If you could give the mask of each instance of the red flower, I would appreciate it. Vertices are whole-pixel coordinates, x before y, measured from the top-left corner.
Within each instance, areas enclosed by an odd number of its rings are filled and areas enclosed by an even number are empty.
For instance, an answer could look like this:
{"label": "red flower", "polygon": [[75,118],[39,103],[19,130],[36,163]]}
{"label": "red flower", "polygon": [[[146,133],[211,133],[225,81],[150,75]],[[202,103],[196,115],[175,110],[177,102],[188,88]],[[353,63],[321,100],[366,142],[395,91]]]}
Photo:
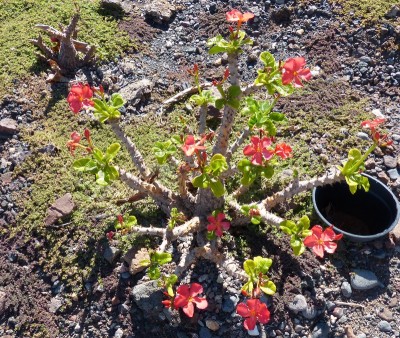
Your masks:
{"label": "red flower", "polygon": [[254,14],[249,12],[244,13],[244,14],[239,11],[235,9],[234,9],[229,12],[226,13],[226,20],[229,22],[237,22],[238,24],[238,28],[239,30],[242,24],[242,23],[246,22],[251,19],[254,18]]}
{"label": "red flower", "polygon": [[206,137],[204,137],[200,140],[196,142],[193,135],[188,135],[185,140],[185,142],[184,144],[181,148],[187,157],[188,156],[192,156],[195,151],[201,150],[205,150],[207,148],[204,146],[203,145],[206,140]]}
{"label": "red flower", "polygon": [[372,132],[373,131],[377,128],[375,127],[377,127],[384,122],[385,122],[385,119],[383,118],[376,118],[378,119],[371,120],[367,120],[362,122],[361,125],[364,128],[370,128]]}
{"label": "red flower", "polygon": [[292,153],[292,149],[288,144],[284,143],[280,143],[282,144],[277,144],[275,148],[275,154],[283,159],[285,159],[292,156],[291,151]]}
{"label": "red flower", "polygon": [[337,247],[337,243],[332,242],[338,240],[340,240],[343,236],[343,234],[336,235],[332,228],[332,226],[328,228],[324,231],[320,225],[316,225],[310,230],[314,233],[312,235],[305,238],[304,241],[304,245],[307,247],[312,248],[313,252],[319,257],[323,258],[324,254],[324,250],[329,253],[334,253]]}
{"label": "red flower", "polygon": [[237,309],[237,313],[241,316],[245,318],[244,325],[245,330],[252,330],[255,328],[257,321],[265,325],[270,319],[270,313],[266,305],[267,304],[262,303],[259,299],[249,299],[246,303],[242,303],[238,304]]}
{"label": "red flower", "polygon": [[70,139],[67,143],[67,147],[69,148],[71,155],[75,156],[74,155],[74,152],[77,147],[81,147],[81,145],[79,143],[81,139],[81,137],[78,132],[74,132],[70,134],[71,141]]}
{"label": "red flower", "polygon": [[122,225],[124,221],[123,216],[120,214],[118,215],[117,216],[118,223],[120,223]]}
{"label": "red flower", "polygon": [[284,63],[283,68],[282,82],[285,86],[293,82],[295,87],[303,87],[301,80],[305,81],[309,81],[312,77],[311,73],[309,69],[304,67],[306,63],[305,59],[302,57],[298,57],[294,58],[290,58]]}
{"label": "red flower", "polygon": [[182,308],[184,313],[189,317],[193,317],[194,311],[194,307],[193,302],[200,309],[205,309],[208,305],[208,301],[204,298],[196,296],[204,291],[201,285],[197,283],[192,283],[190,286],[186,285],[182,285],[178,288],[176,292],[177,294],[175,298],[174,303],[175,308]]}
{"label": "red flower", "polygon": [[109,231],[106,235],[107,239],[111,241],[113,238],[115,234],[115,232],[111,231]]}
{"label": "red flower", "polygon": [[266,148],[271,145],[272,141],[270,137],[264,137],[261,139],[256,136],[252,136],[251,139],[252,145],[249,145],[244,148],[243,152],[245,156],[252,156],[251,162],[255,165],[262,165],[263,159],[267,160],[271,159],[275,152],[268,149]]}
{"label": "red flower", "polygon": [[86,108],[88,106],[93,106],[94,102],[89,99],[91,99],[93,95],[93,91],[89,85],[87,84],[84,85],[81,83],[77,84],[75,84],[72,86],[67,98],[67,100],[69,104],[71,110],[76,114],[84,107]]}
{"label": "red flower", "polygon": [[218,213],[217,217],[212,216],[208,216],[207,219],[209,223],[207,226],[207,230],[210,231],[215,231],[216,235],[219,237],[221,237],[223,233],[223,230],[228,230],[230,227],[230,222],[226,221],[222,221],[225,219],[225,215],[222,213]]}
{"label": "red flower", "polygon": [[198,76],[199,72],[199,69],[198,64],[194,64],[193,68],[188,70],[188,73],[193,76]]}

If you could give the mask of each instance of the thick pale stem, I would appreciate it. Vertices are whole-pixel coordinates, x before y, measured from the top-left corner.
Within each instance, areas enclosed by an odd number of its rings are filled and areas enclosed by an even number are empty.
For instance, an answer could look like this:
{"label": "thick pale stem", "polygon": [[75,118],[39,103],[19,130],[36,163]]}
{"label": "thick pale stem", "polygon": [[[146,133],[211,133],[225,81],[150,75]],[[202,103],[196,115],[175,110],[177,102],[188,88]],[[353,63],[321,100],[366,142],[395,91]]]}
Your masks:
{"label": "thick pale stem", "polygon": [[250,134],[250,128],[248,127],[246,127],[238,139],[233,143],[228,152],[226,157],[228,162],[228,164],[232,156],[242,144],[246,141]]}
{"label": "thick pale stem", "polygon": [[136,147],[132,140],[128,137],[124,133],[119,124],[118,121],[110,121],[110,125],[112,129],[115,134],[121,141],[127,149],[133,162],[138,169],[141,175],[145,180],[151,176],[151,171],[147,168],[143,158],[140,152]]}
{"label": "thick pale stem", "polygon": [[[198,92],[198,86],[194,86],[192,87],[186,88],[186,89],[178,93],[172,97],[166,100],[162,103],[162,106],[168,106],[176,103],[183,99],[189,95],[194,94]],[[201,84],[200,85],[201,89],[203,89],[211,87],[212,84],[210,83],[203,83]]]}
{"label": "thick pale stem", "polygon": [[205,133],[206,128],[207,110],[207,104],[205,104],[200,106],[199,115],[199,133],[200,135]]}
{"label": "thick pale stem", "polygon": [[344,178],[341,173],[337,168],[333,168],[330,172],[320,177],[318,177],[308,180],[293,183],[281,191],[270,196],[265,199],[258,204],[259,207],[264,207],[267,211],[272,209],[276,205],[289,199],[298,194],[312,189],[316,187],[334,183],[343,180]]}
{"label": "thick pale stem", "polygon": [[[225,156],[227,152],[228,145],[229,139],[234,121],[235,116],[237,111],[228,105],[225,106],[220,129],[219,130],[216,143],[213,149],[213,154],[221,154]],[[228,54],[228,64],[230,72],[229,80],[231,85],[240,86],[240,82],[238,70],[238,57],[237,53]]]}
{"label": "thick pale stem", "polygon": [[140,192],[147,193],[160,207],[165,213],[169,215],[170,209],[174,203],[180,199],[168,189],[158,184],[158,185],[148,183],[133,175],[123,170],[124,169],[119,169],[120,179],[131,188]]}

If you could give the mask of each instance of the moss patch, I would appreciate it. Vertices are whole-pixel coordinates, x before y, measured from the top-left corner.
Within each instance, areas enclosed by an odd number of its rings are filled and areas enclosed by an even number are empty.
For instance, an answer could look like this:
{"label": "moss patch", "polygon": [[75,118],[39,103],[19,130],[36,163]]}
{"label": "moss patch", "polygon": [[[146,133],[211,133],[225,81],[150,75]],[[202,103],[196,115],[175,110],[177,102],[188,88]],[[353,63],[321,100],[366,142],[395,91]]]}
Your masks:
{"label": "moss patch", "polygon": [[[75,11],[73,1],[21,0],[0,0],[0,19],[1,23],[0,30],[0,69],[2,69],[0,76],[0,97],[9,92],[8,87],[18,78],[24,78],[32,71],[36,72],[48,68],[37,60],[35,53],[38,51],[36,47],[29,43],[29,39],[36,38],[40,31],[33,26],[40,23],[56,27],[60,24],[66,25]],[[113,17],[103,16],[100,6],[100,0],[85,1],[80,0],[75,2],[80,6],[81,19],[78,24],[78,39],[99,47],[95,55],[101,59],[110,59],[119,55],[133,45],[127,34],[118,30],[118,23]],[[46,43],[50,40],[45,38]]]}

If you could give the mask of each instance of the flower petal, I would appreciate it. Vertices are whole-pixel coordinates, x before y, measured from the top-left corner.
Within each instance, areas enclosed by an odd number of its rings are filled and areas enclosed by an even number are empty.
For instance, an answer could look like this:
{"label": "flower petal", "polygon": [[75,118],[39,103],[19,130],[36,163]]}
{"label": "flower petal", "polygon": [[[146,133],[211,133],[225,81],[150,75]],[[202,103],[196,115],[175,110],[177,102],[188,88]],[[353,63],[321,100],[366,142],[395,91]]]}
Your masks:
{"label": "flower petal", "polygon": [[251,317],[250,317],[246,319],[245,318],[244,324],[244,328],[247,330],[253,330],[255,328],[257,321],[255,317],[253,316]]}
{"label": "flower petal", "polygon": [[186,306],[182,308],[184,313],[189,317],[193,317],[194,311],[194,306],[192,302],[189,302]]}
{"label": "flower petal", "polygon": [[255,154],[255,150],[253,146],[252,145],[248,145],[244,148],[243,153],[246,156],[251,156]]}
{"label": "flower petal", "polygon": [[203,292],[203,286],[198,283],[192,283],[190,289],[190,296],[193,297]]}
{"label": "flower petal", "polygon": [[250,312],[248,307],[245,303],[241,303],[237,305],[236,312],[241,316],[245,318],[250,316]]}
{"label": "flower petal", "polygon": [[312,249],[315,254],[320,257],[323,258],[324,254],[324,247],[320,244],[316,244],[318,245],[314,245]]}
{"label": "flower petal", "polygon": [[242,21],[245,22],[246,22],[251,19],[254,18],[254,14],[250,12],[247,12],[243,14]]}
{"label": "flower petal", "polygon": [[306,62],[304,57],[295,57],[294,59],[293,57],[294,66],[294,70],[297,71],[298,71],[305,66]]}
{"label": "flower petal", "polygon": [[323,228],[319,225],[316,225],[312,227],[311,230],[313,233],[317,238],[321,238],[323,232]]}
{"label": "flower petal", "polygon": [[221,225],[224,230],[228,230],[230,227],[230,222],[221,222]]}
{"label": "flower petal", "polygon": [[252,158],[251,162],[256,165],[262,165],[263,158],[261,153],[259,152],[258,152],[254,154]]}
{"label": "flower petal", "polygon": [[265,303],[260,302],[257,313],[257,318],[260,323],[265,324],[270,320],[270,313]]}
{"label": "flower petal", "polygon": [[175,308],[178,308],[186,306],[188,303],[188,296],[184,296],[180,294],[177,294],[174,300],[174,304]]}
{"label": "flower petal", "polygon": [[207,308],[208,304],[208,300],[207,302],[206,298],[197,297],[193,297],[193,301],[199,309],[203,309]]}
{"label": "flower petal", "polygon": [[294,59],[295,58],[290,58],[284,63],[283,67],[285,71],[285,73],[290,72],[288,73],[293,73],[296,69],[296,63]]}
{"label": "flower petal", "polygon": [[220,222],[224,220],[225,218],[225,217],[224,213],[218,213],[217,218],[217,222]]}
{"label": "flower petal", "polygon": [[177,292],[178,294],[187,298],[190,296],[190,289],[188,285],[184,284],[184,285],[179,286],[177,290]]}
{"label": "flower petal", "polygon": [[265,160],[269,160],[273,157],[274,153],[274,152],[267,149],[263,149],[262,152],[263,156]]}
{"label": "flower petal", "polygon": [[337,247],[337,243],[333,242],[325,242],[324,244],[324,248],[326,252],[330,253],[334,253],[336,251]]}
{"label": "flower petal", "polygon": [[207,225],[207,231],[215,231],[216,229],[216,225],[215,223],[211,223]]}
{"label": "flower petal", "polygon": [[286,85],[290,84],[293,80],[294,77],[292,72],[286,71],[282,74],[282,84]]}
{"label": "flower petal", "polygon": [[306,237],[303,242],[305,246],[311,248],[315,246],[317,244],[318,240],[314,235],[312,235],[307,237]]}

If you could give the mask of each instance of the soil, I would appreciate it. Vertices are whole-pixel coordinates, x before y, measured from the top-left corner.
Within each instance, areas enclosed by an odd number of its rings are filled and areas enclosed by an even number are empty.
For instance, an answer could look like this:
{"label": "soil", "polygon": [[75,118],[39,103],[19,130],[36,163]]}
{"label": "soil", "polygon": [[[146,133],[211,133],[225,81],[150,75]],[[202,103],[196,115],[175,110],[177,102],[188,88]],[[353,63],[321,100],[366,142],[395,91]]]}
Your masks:
{"label": "soil", "polygon": [[[0,299],[0,337],[117,337],[121,329],[124,337],[247,337],[241,318],[224,309],[230,297],[239,297],[241,285],[208,261],[200,260],[185,273],[182,280],[188,282],[201,280],[210,305],[207,311],[197,312],[191,320],[181,312],[170,313],[159,307],[149,314],[137,305],[132,296],[133,287],[147,282],[144,272],[131,276],[123,262],[108,264],[103,258],[106,241],[89,240],[76,243],[69,235],[68,219],[65,226],[52,229],[56,235],[84,251],[90,246],[89,258],[96,262],[88,278],[74,281],[69,285],[56,276],[61,267],[54,266],[53,274],[43,262],[48,256],[46,239],[41,230],[16,233],[12,230],[24,221],[17,217],[24,213],[22,199],[29,197],[35,178],[21,169],[26,159],[40,153],[56,156],[60,150],[43,142],[40,148],[32,149],[18,138],[0,135],[0,158],[12,163],[0,172],[1,191],[0,210],[0,290],[6,294],[4,304]],[[398,78],[386,74],[399,74],[399,50],[394,47],[399,38],[394,22],[391,36],[378,31],[388,23],[382,22],[378,28],[345,23],[338,9],[329,1],[316,2],[286,1],[286,6],[267,1],[235,1],[236,6],[259,13],[261,18],[246,26],[246,32],[257,41],[251,51],[258,52],[273,45],[277,56],[282,59],[295,55],[305,55],[309,63],[321,69],[320,75],[302,91],[280,102],[278,108],[292,118],[307,121],[310,131],[303,140],[312,151],[311,161],[319,161],[321,143],[330,163],[346,157],[344,146],[364,142],[354,135],[360,128],[350,124],[361,117],[359,105],[369,111],[375,108],[381,109],[390,119],[388,127],[392,133],[400,133],[399,96]],[[250,256],[268,256],[274,260],[268,277],[277,285],[277,293],[266,300],[271,314],[271,321],[262,328],[269,337],[346,337],[345,328],[349,326],[357,334],[365,333],[365,337],[399,337],[400,313],[400,249],[386,238],[370,243],[362,244],[342,241],[335,256],[319,260],[308,250],[300,257],[293,256],[288,239],[274,229],[251,226],[234,230],[223,242],[223,248],[233,253],[241,263]],[[204,74],[205,80],[211,80],[223,72],[227,60],[207,56],[204,41],[211,36],[227,32],[225,13],[234,2],[203,5],[204,1],[190,1],[167,25],[156,24],[140,16],[140,7],[129,17],[124,17],[119,26],[138,42],[135,51],[118,61],[119,65],[132,60],[138,69],[126,75],[116,63],[102,64],[100,68],[116,72],[110,88],[116,89],[146,76],[151,76],[155,83],[154,93],[123,116],[128,123],[142,114],[156,111],[160,102],[189,85],[190,79],[185,70],[195,62],[204,62],[210,69]],[[22,87],[23,79],[15,85],[15,94],[1,99],[0,119],[10,117],[17,119],[24,135],[45,128],[47,114],[60,97],[66,97],[67,85],[49,85],[44,82],[45,75],[34,76]],[[341,293],[342,282],[349,281],[353,269],[373,270],[380,283],[378,287],[365,291],[354,290],[350,300]],[[304,295],[317,314],[308,318],[290,310],[288,304],[299,294]],[[245,80],[249,83],[257,68],[257,61],[244,58],[239,62]],[[304,130],[292,125],[284,128],[281,135],[289,140]],[[357,65],[360,57],[367,55],[373,58],[365,76]],[[310,197],[306,195],[289,206],[310,208]],[[376,155],[376,168],[374,175],[387,171],[381,156]],[[377,324],[383,318],[393,325],[388,333],[378,329]],[[329,323],[330,329],[326,336],[314,334],[321,323]],[[221,327],[215,332],[206,328],[206,320],[216,321]],[[387,179],[391,187],[399,197],[399,181]],[[399,156],[398,142],[387,151],[391,156]],[[102,223],[100,217],[92,219],[93,230]],[[289,208],[287,204],[275,208],[283,215]],[[333,308],[344,309],[345,316],[337,317]],[[189,16],[196,24],[180,25]],[[173,41],[173,48],[165,49],[166,41]],[[323,132],[322,125],[332,126],[331,130]],[[79,293],[72,288],[72,283],[80,286]],[[97,85],[105,79],[93,77]],[[310,6],[316,6],[317,10],[310,14]],[[184,50],[193,42],[194,50]],[[175,245],[174,253],[179,256],[179,248]],[[330,307],[331,302],[345,305]],[[94,75],[98,68],[88,69]],[[307,28],[302,34],[295,32]]]}

